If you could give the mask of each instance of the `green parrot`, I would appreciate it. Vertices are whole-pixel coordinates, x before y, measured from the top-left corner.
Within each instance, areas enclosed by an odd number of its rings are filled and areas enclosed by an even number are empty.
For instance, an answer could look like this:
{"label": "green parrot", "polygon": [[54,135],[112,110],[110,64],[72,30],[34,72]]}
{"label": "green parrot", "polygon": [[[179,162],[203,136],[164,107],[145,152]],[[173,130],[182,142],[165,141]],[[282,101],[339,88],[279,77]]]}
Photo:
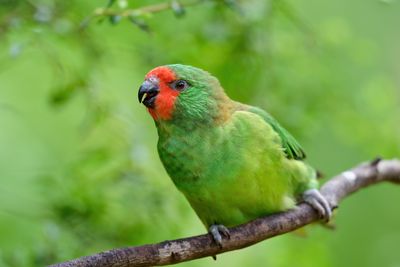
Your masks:
{"label": "green parrot", "polygon": [[222,246],[222,236],[229,238],[229,228],[266,215],[294,208],[298,201],[308,202],[318,212],[321,218],[328,220],[332,214],[328,201],[319,193],[316,171],[303,161],[306,157],[302,148],[292,135],[279,124],[270,114],[259,108],[243,104],[232,100],[228,97],[217,79],[207,72],[195,67],[178,64],[156,67],[148,73],[138,92],[139,102],[144,104],[154,120],[158,133],[158,152],[163,165],[175,185],[184,195],[217,244]]}

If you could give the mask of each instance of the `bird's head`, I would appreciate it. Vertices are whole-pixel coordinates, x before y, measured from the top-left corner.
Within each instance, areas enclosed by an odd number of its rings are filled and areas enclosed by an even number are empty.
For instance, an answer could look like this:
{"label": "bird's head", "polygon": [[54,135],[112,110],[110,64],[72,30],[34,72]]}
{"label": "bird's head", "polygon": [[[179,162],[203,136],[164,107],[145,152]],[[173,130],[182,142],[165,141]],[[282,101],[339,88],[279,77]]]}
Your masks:
{"label": "bird's head", "polygon": [[217,116],[219,103],[227,98],[217,79],[207,72],[195,67],[185,65],[176,64],[157,67],[152,70],[145,76],[145,80],[140,87],[138,93],[139,102],[144,104],[153,118],[157,121],[186,120],[204,121],[212,119]]}

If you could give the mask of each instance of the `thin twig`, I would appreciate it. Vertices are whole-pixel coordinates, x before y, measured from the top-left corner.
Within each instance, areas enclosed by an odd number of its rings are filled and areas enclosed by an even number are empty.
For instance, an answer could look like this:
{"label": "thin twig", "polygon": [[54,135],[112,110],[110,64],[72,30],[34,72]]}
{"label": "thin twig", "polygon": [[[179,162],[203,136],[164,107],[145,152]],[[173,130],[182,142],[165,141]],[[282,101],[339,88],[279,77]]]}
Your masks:
{"label": "thin twig", "polygon": [[[116,266],[121,267],[154,266],[173,264],[209,256],[213,256],[222,253],[243,248],[259,242],[266,239],[292,231],[318,220],[316,212],[308,205],[303,203],[299,205],[295,209],[285,212],[257,219],[245,224],[230,229],[231,237],[223,240],[224,246],[221,248],[215,244],[209,234],[141,246],[116,249],[58,264],[49,267],[107,267]],[[391,160],[378,160],[371,162],[362,164],[350,170],[343,172],[330,180],[322,186],[321,192],[328,200],[333,208],[337,207],[340,201],[347,196],[364,187],[372,185],[384,181],[396,183],[400,183],[400,160],[395,159]]]}
{"label": "thin twig", "polygon": [[106,7],[107,8],[98,8],[94,10],[93,14],[89,15],[81,24],[81,27],[86,27],[90,21],[97,17],[112,17],[117,16],[120,18],[124,18],[137,17],[150,14],[157,13],[168,10],[173,9],[177,2],[181,8],[184,8],[200,4],[206,0],[188,0],[186,1],[172,1],[161,3],[146,6],[134,9],[127,9],[117,10]]}

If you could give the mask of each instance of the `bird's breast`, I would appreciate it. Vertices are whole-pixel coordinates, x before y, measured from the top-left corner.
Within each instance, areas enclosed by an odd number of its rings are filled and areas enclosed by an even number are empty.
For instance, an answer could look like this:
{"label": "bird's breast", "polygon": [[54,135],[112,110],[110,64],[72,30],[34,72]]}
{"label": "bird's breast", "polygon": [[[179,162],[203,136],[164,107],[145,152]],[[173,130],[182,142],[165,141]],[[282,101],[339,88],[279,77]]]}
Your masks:
{"label": "bird's breast", "polygon": [[225,176],[229,175],[230,170],[233,170],[239,166],[237,156],[232,157],[232,153],[226,152],[232,144],[230,143],[229,138],[224,137],[219,129],[208,129],[207,132],[199,131],[194,131],[180,136],[174,135],[166,137],[160,136],[158,147],[159,154],[162,162],[169,175],[179,189],[184,190],[193,186],[209,185],[214,182],[218,182],[217,177]]}

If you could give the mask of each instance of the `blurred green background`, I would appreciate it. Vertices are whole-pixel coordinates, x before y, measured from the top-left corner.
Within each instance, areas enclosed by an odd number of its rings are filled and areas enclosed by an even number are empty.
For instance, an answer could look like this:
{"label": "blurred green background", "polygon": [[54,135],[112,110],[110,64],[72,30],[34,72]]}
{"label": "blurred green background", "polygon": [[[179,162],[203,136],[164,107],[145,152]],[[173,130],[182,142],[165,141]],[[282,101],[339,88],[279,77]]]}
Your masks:
{"label": "blurred green background", "polygon": [[[400,2],[395,0],[311,1],[300,0],[240,1],[207,1],[187,9],[185,15],[178,18],[171,10],[137,18],[136,24],[114,17],[114,25],[106,17],[101,24],[96,18],[83,30],[79,28],[81,22],[98,7],[105,7],[107,1],[0,0],[0,266],[41,266],[117,247],[157,242],[206,232],[202,225],[181,194],[176,190],[160,163],[156,150],[156,132],[151,118],[137,100],[137,90],[147,72],[157,65],[176,63],[190,64],[207,70],[217,76],[229,95],[236,100],[266,108],[305,146],[309,161],[328,177],[378,155],[388,158],[400,156]],[[286,235],[268,240],[249,248],[221,255],[216,262],[209,258],[181,264],[181,266],[377,266],[400,267],[400,194],[398,186],[382,184],[364,190],[345,200],[338,211],[335,232],[316,226],[309,229],[307,238]],[[158,1],[116,1],[111,9],[121,10],[154,4]]]}

